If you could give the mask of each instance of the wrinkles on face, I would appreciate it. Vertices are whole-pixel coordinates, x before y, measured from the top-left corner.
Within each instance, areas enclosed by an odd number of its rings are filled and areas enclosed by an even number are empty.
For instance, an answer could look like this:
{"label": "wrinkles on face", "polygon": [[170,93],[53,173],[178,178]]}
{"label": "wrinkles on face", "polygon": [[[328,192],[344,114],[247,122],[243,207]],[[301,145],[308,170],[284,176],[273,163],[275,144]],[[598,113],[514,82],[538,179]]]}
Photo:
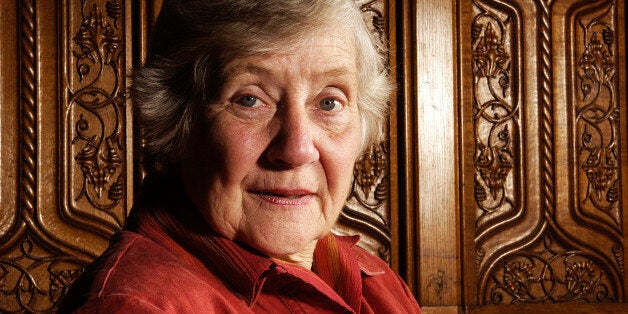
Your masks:
{"label": "wrinkles on face", "polygon": [[242,242],[270,256],[290,260],[292,256],[309,256],[313,248],[312,243],[327,233],[337,218],[346,200],[352,181],[353,166],[361,147],[362,128],[357,105],[357,70],[354,47],[338,35],[330,36],[322,32],[293,52],[244,57],[227,63],[223,75],[225,79],[215,104],[209,104],[206,117],[207,125],[197,136],[198,147],[184,166],[185,181],[192,198],[212,227],[223,236]]}

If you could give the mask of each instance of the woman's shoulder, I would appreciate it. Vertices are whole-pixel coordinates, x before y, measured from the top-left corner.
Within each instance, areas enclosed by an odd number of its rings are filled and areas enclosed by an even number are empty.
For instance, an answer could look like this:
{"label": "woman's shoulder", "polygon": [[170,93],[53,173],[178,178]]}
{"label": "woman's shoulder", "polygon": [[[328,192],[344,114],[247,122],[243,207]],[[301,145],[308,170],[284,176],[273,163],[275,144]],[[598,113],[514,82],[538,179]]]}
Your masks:
{"label": "woman's shoulder", "polygon": [[[194,277],[192,270],[196,270],[189,261],[184,250],[168,243],[159,242],[137,233],[128,231],[123,231],[115,235],[106,251],[87,268],[84,275],[93,278],[101,295],[105,290],[124,289],[131,289],[136,292],[138,288],[149,289],[155,289],[155,287],[148,287],[149,283],[168,281],[174,275],[180,277],[186,273]],[[182,275],[181,269],[186,270]]]}
{"label": "woman's shoulder", "polygon": [[152,240],[137,233],[127,231],[123,231],[112,236],[109,247],[83,271],[82,275],[72,285],[60,305],[59,312],[72,312],[76,307],[93,306],[103,306],[109,303],[126,304],[119,299],[123,299],[139,306],[147,303],[139,301],[150,297],[152,293],[156,293],[168,286],[167,284],[172,278],[175,268],[182,266],[172,254],[166,248]]}
{"label": "woman's shoulder", "polygon": [[171,312],[197,306],[199,302],[221,304],[227,301],[221,293],[219,280],[204,268],[189,260],[195,259],[188,253],[182,252],[180,248],[169,246],[134,232],[124,231],[115,235],[108,249],[87,268],[79,279],[74,283],[61,303],[59,312],[87,311],[91,308],[106,308],[123,306],[128,311],[132,305],[143,311],[150,310]]}

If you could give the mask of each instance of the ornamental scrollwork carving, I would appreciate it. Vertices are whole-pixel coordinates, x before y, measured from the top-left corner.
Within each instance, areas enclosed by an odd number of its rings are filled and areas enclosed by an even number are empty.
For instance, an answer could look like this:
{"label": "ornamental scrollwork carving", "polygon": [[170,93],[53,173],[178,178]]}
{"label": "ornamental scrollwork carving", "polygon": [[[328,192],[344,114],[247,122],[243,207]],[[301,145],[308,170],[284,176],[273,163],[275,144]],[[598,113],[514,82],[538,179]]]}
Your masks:
{"label": "ornamental scrollwork carving", "polygon": [[362,206],[376,212],[380,207],[384,206],[388,196],[388,186],[387,182],[388,166],[386,151],[383,144],[379,144],[370,147],[366,154],[359,158],[354,167],[354,182],[352,194]]}
{"label": "ornamental scrollwork carving", "polygon": [[513,187],[513,171],[518,163],[514,150],[515,141],[519,132],[519,108],[516,102],[510,97],[511,81],[510,66],[511,58],[505,47],[508,36],[507,30],[509,26],[498,16],[487,11],[481,11],[475,18],[471,26],[472,49],[473,97],[473,110],[475,149],[475,198],[481,215],[514,206],[516,196]]}
{"label": "ornamental scrollwork carving", "polygon": [[550,236],[546,236],[541,247],[535,251],[514,253],[511,257],[503,260],[499,271],[494,273],[492,278],[493,284],[487,296],[491,304],[540,303],[573,302],[617,302],[613,287],[608,282],[605,269],[601,268],[595,258],[580,251],[567,250],[557,245]]}
{"label": "ornamental scrollwork carving", "polygon": [[[471,34],[473,105],[472,111],[475,148],[473,162],[475,188],[469,192],[474,194],[478,210],[475,228],[475,250],[479,281],[478,302],[489,304],[580,302],[621,302],[624,294],[622,280],[624,276],[621,210],[621,171],[620,108],[618,93],[615,6],[608,2],[600,2],[590,6],[575,2],[571,7],[552,10],[553,1],[536,1],[535,12],[524,12],[531,7],[514,3],[510,6],[493,6],[495,2],[475,0],[475,15],[470,28]],[[534,13],[538,18],[538,27],[531,32],[539,42],[533,49],[518,44],[516,36],[529,37],[523,16]],[[519,82],[528,79],[521,64],[534,61],[537,65],[533,75],[538,91],[531,99],[523,92]],[[553,39],[553,20],[564,22],[568,31],[565,36],[568,40],[557,45]],[[566,93],[555,93],[552,86],[563,73],[555,71],[566,71]],[[562,50],[573,52],[564,63],[574,68],[554,66]],[[520,122],[539,136],[530,142],[521,140],[525,135]],[[519,187],[523,178],[535,185],[533,190]],[[557,178],[555,173],[557,169],[570,175]],[[569,188],[555,185],[569,182]],[[534,196],[521,200],[524,193]],[[516,235],[503,237],[514,230]],[[522,55],[534,60],[522,60]]]}
{"label": "ornamental scrollwork carving", "polygon": [[389,210],[387,201],[389,193],[388,174],[388,154],[384,143],[371,146],[367,151],[356,163],[354,167],[354,179],[353,186],[346,205],[340,215],[339,223],[351,226],[352,230],[348,233],[359,233],[363,235],[362,242],[363,247],[387,261],[390,261],[390,252],[391,242],[389,224]]}
{"label": "ornamental scrollwork carving", "polygon": [[72,257],[55,255],[40,246],[27,235],[16,252],[0,257],[0,312],[46,312],[53,311],[60,298],[66,293],[70,285],[83,271],[86,264]]}
{"label": "ornamental scrollwork carving", "polygon": [[382,43],[387,43],[387,23],[384,12],[382,7],[385,5],[385,1],[379,0],[369,0],[364,3],[360,3],[360,9],[363,13],[364,17],[371,29],[372,34]]}
{"label": "ornamental scrollwork carving", "polygon": [[621,216],[619,204],[621,187],[619,175],[620,169],[619,157],[620,145],[619,136],[620,132],[619,109],[617,94],[617,78],[616,71],[617,65],[615,49],[615,35],[610,18],[614,6],[610,6],[606,11],[586,22],[581,18],[578,24],[584,48],[579,55],[577,72],[579,91],[576,103],[576,123],[578,158],[581,172],[579,176],[580,192],[580,205],[583,211],[595,211],[603,213],[611,217],[617,227],[621,227]]}
{"label": "ornamental scrollwork carving", "polygon": [[[67,121],[73,125],[69,130],[71,138],[70,144],[75,166],[71,176],[73,196],[72,201],[81,205],[76,205],[79,211],[89,213],[88,206],[106,215],[112,230],[120,228],[124,220],[125,211],[124,204],[126,175],[125,96],[124,63],[124,31],[122,23],[122,4],[117,0],[105,2],[103,10],[99,3],[88,3],[88,0],[81,0],[82,18],[80,27],[72,38],[74,46],[72,53],[77,80],[69,86],[69,107]],[[98,220],[99,215],[89,215]]]}

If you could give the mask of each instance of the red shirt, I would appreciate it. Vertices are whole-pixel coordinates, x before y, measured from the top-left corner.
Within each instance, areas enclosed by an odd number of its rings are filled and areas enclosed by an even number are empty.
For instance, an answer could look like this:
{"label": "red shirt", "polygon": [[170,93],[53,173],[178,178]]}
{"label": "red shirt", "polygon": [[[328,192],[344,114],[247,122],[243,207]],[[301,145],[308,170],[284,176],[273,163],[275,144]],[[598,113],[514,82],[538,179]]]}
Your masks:
{"label": "red shirt", "polygon": [[109,248],[84,273],[71,288],[60,305],[59,312],[96,313],[237,313],[258,312],[293,313],[421,313],[420,308],[405,284],[382,260],[355,246],[358,237],[339,237],[331,235],[319,240],[315,250],[313,270],[272,259],[242,245],[212,233],[193,206],[175,185],[160,180],[143,185],[144,192],[134,208],[126,229],[113,237]]}

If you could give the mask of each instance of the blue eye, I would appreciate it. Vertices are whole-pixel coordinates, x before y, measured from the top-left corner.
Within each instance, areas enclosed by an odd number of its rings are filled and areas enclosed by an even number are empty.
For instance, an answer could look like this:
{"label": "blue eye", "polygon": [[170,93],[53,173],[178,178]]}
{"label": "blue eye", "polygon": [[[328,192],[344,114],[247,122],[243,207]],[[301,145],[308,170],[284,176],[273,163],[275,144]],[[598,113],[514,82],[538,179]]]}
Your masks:
{"label": "blue eye", "polygon": [[335,109],[336,109],[337,106],[340,105],[338,101],[334,99],[329,98],[322,100],[319,104],[321,109],[325,110],[326,111],[331,111]]}
{"label": "blue eye", "polygon": [[245,107],[252,107],[256,105],[258,101],[259,100],[255,97],[251,96],[245,96],[240,98],[235,102]]}

